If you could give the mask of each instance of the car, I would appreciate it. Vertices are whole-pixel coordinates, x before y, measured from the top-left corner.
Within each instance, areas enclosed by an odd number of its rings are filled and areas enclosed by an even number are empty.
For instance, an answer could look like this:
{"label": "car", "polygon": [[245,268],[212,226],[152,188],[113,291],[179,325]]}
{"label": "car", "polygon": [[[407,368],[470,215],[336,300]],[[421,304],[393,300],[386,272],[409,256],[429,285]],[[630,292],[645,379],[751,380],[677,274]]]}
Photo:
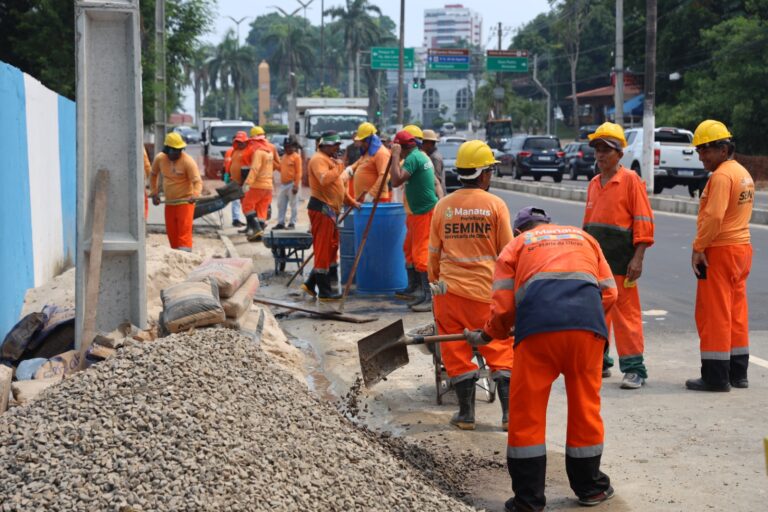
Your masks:
{"label": "car", "polygon": [[173,132],[179,133],[187,144],[199,144],[201,141],[201,133],[191,127],[187,126],[177,126],[173,128]]}
{"label": "car", "polygon": [[286,140],[290,137],[286,134],[273,134],[270,138],[270,142],[276,147],[280,156],[284,156],[284,147]]}
{"label": "car", "polygon": [[594,148],[590,147],[587,142],[574,142],[564,147],[566,165],[566,169],[571,180],[577,180],[580,175],[583,175],[590,179],[595,175],[595,155]]}
{"label": "car", "polygon": [[440,141],[437,145],[437,150],[443,158],[443,164],[445,179],[446,192],[449,193],[463,187],[458,177],[458,174],[455,169],[456,167],[456,157],[460,144],[455,142],[446,142]]}
{"label": "car", "polygon": [[513,136],[502,148],[501,162],[497,168],[497,176],[508,174],[519,180],[524,176],[532,176],[535,181],[540,181],[543,176],[551,176],[556,184],[562,181],[565,170],[565,154],[561,147],[559,139],[552,135],[532,135],[522,134]]}
{"label": "car", "polygon": [[597,129],[599,125],[586,125],[579,127],[578,140],[587,140],[589,134],[594,133]]}
{"label": "car", "polygon": [[453,135],[448,135],[450,136],[441,137],[439,141],[439,142],[452,143],[456,143],[460,144],[466,142],[467,139],[464,137]]}
{"label": "car", "polygon": [[446,135],[455,134],[456,132],[456,128],[453,122],[445,122],[439,130],[440,135]]}

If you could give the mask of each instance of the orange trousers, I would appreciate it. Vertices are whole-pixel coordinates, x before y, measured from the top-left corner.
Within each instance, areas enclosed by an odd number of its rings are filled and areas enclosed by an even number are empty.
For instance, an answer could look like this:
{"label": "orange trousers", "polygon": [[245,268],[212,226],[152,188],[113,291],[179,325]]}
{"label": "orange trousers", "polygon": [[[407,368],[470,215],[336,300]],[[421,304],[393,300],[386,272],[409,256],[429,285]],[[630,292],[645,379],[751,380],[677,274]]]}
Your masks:
{"label": "orange trousers", "polygon": [[434,209],[424,214],[409,214],[406,218],[406,236],[403,248],[405,255],[406,265],[412,265],[419,272],[427,272],[428,258],[428,252],[431,222]]}
{"label": "orange trousers", "polygon": [[186,204],[170,205],[166,204],[165,209],[165,219],[167,235],[171,248],[185,250],[191,250],[193,245],[193,235],[192,237],[195,204]]}
{"label": "orange trousers", "polygon": [[272,200],[272,189],[255,189],[251,188],[246,193],[242,201],[242,208],[245,215],[255,212],[258,219],[266,222],[268,210]]}
{"label": "orange trousers", "polygon": [[[463,332],[464,328],[472,330],[483,328],[490,315],[490,304],[462,297],[448,292],[447,294],[433,296],[433,308],[438,334],[458,334]],[[478,366],[473,360],[473,347],[465,341],[440,343],[440,352],[443,363],[449,376],[454,383],[477,376]],[[493,340],[489,344],[478,347],[478,350],[485,360],[492,373],[491,376],[509,377],[514,363],[513,337],[502,340]]]}
{"label": "orange trousers", "polygon": [[638,286],[624,288],[625,276],[619,275],[614,275],[618,291],[618,298],[606,319],[608,332],[613,331],[615,343],[620,363],[620,370],[624,373],[636,373],[647,379],[647,372],[644,362],[644,339],[642,321],[642,313]]}
{"label": "orange trousers", "polygon": [[331,265],[335,264],[338,260],[339,238],[339,232],[333,219],[329,216],[321,212],[313,210],[308,211],[311,227],[311,231],[313,239],[314,263],[314,268],[316,272],[327,273]]}
{"label": "orange trousers", "polygon": [[741,244],[708,248],[704,251],[708,261],[707,277],[698,281],[695,310],[695,316],[700,342],[701,360],[729,361],[734,356],[748,356],[749,350],[748,309],[746,283],[751,268],[752,248],[751,244]]}

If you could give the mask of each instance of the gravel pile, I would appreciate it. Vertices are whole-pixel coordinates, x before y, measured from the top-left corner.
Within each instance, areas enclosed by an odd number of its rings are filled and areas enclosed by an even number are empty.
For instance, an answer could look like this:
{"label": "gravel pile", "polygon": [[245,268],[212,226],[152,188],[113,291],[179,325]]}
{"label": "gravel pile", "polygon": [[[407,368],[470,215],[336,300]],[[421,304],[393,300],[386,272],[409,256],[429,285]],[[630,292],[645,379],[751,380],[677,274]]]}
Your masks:
{"label": "gravel pile", "polygon": [[0,510],[112,510],[116,511],[213,510],[307,510],[468,511],[475,510],[440,491],[410,464],[397,458],[397,450],[387,449],[371,433],[357,429],[330,404],[315,397],[287,373],[276,367],[258,347],[230,330],[215,329],[171,336],[157,342],[124,348],[116,356],[44,392],[40,398],[28,407],[15,409],[0,418]]}

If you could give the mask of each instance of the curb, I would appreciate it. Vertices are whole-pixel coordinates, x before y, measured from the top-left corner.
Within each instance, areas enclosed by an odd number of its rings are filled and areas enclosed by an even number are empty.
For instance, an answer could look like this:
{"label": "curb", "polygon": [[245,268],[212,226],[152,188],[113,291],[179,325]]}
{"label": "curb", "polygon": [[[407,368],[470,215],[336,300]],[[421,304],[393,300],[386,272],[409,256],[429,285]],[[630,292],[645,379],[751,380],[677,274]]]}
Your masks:
{"label": "curb", "polygon": [[[577,202],[586,203],[586,189],[580,189],[540,183],[523,181],[509,181],[497,178],[492,178],[491,183],[492,187],[500,189]],[[678,198],[667,198],[660,196],[649,196],[652,209],[655,211],[684,214],[694,216],[698,214],[699,205],[698,201]],[[750,224],[768,225],[768,210],[754,208]]]}
{"label": "curb", "polygon": [[217,232],[226,249],[228,258],[240,258],[239,254],[236,248],[230,238],[225,234],[223,230],[217,230]]}

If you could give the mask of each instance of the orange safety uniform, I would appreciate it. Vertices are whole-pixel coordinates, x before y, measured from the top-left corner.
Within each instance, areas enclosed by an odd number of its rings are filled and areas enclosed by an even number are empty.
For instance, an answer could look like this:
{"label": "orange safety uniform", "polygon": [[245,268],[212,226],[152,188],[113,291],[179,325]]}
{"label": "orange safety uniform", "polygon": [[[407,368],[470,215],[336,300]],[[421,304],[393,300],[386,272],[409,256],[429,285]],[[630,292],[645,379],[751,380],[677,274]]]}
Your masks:
{"label": "orange safety uniform", "polygon": [[142,145],[143,152],[143,156],[144,176],[145,180],[144,195],[144,210],[145,220],[148,219],[149,204],[148,201],[148,195],[146,187],[151,173],[151,165],[146,148]]}
{"label": "orange safety uniform", "polygon": [[250,170],[244,184],[250,187],[243,199],[242,205],[243,211],[246,216],[255,212],[259,221],[266,222],[269,207],[272,201],[273,185],[273,176],[275,160],[272,151],[265,145],[254,145],[254,150],[250,155]]}
{"label": "orange safety uniform", "polygon": [[158,178],[162,173],[165,202],[165,218],[167,235],[172,249],[191,250],[193,241],[192,235],[194,210],[193,199],[199,197],[202,190],[202,181],[197,164],[193,158],[185,152],[181,153],[180,158],[174,162],[164,153],[160,151],[154,159],[150,176],[151,192],[153,196],[158,194]]}
{"label": "orange safety uniform", "polygon": [[241,185],[243,184],[242,177],[243,158],[247,150],[247,149],[230,148],[225,155],[224,165],[225,172],[229,174],[231,180]]}
{"label": "orange safety uniform", "polygon": [[[619,356],[620,370],[624,373],[636,373],[643,378],[647,378],[647,370],[644,363],[644,341],[639,290],[637,286],[625,287],[627,267],[635,252],[635,245],[642,243],[652,245],[654,241],[654,227],[653,214],[644,183],[636,173],[623,167],[603,186],[600,173],[589,182],[583,225],[584,229],[598,240],[617,282],[618,296],[616,305],[607,319],[609,331],[613,329],[616,348]],[[606,353],[605,367],[613,366]]]}
{"label": "orange safety uniform", "polygon": [[[388,167],[391,154],[390,150],[383,146],[380,146],[374,155],[364,155],[355,165],[356,170],[354,176],[354,197],[359,197],[366,192],[375,198]],[[385,182],[380,199],[381,201],[388,202],[390,197],[390,192],[387,184]]]}
{"label": "orange safety uniform", "polygon": [[338,261],[339,235],[336,223],[338,215],[343,204],[353,204],[353,200],[347,192],[342,179],[344,168],[341,162],[328,156],[321,151],[317,151],[308,162],[308,179],[311,195],[308,205],[308,211],[313,239],[314,262],[314,271],[318,273],[328,273],[329,268]]}
{"label": "orange safety uniform", "polygon": [[516,503],[521,510],[542,510],[545,504],[544,487],[546,468],[546,410],[552,384],[560,374],[564,375],[568,400],[568,420],[566,446],[566,468],[571,486],[579,497],[591,496],[608,489],[609,479],[598,470],[605,435],[600,414],[601,360],[603,344],[607,334],[605,319],[617,297],[616,285],[610,268],[597,241],[584,231],[575,227],[544,224],[522,233],[503,250],[495,266],[491,317],[482,330],[494,338],[506,335],[515,326],[515,368],[511,378],[507,457]]}
{"label": "orange safety uniform", "polygon": [[285,184],[293,183],[295,187],[300,187],[302,176],[302,161],[300,153],[298,151],[289,155],[287,154],[280,160],[279,171],[281,184],[287,185]]}
{"label": "orange safety uniform", "polygon": [[[464,327],[472,330],[481,328],[490,316],[490,303],[494,264],[503,249],[513,238],[509,212],[505,203],[498,197],[480,189],[460,189],[438,201],[433,211],[429,240],[429,256],[428,273],[430,282],[443,281],[447,287],[447,294],[433,296],[433,309],[439,334],[455,334],[463,332]],[[474,363],[472,347],[465,341],[440,343],[441,356],[447,372],[453,383],[478,376],[478,366]],[[513,362],[512,338],[505,331],[488,344],[478,348],[495,376],[509,377]]]}
{"label": "orange safety uniform", "polygon": [[693,251],[705,253],[708,264],[705,279],[698,280],[695,315],[699,337],[702,365],[702,379],[710,384],[720,386],[729,382],[747,378],[749,355],[748,308],[746,289],[746,282],[751,268],[752,252],[749,227],[754,201],[754,183],[748,171],[735,160],[726,160],[714,171],[701,195],[696,237],[693,243]]}

